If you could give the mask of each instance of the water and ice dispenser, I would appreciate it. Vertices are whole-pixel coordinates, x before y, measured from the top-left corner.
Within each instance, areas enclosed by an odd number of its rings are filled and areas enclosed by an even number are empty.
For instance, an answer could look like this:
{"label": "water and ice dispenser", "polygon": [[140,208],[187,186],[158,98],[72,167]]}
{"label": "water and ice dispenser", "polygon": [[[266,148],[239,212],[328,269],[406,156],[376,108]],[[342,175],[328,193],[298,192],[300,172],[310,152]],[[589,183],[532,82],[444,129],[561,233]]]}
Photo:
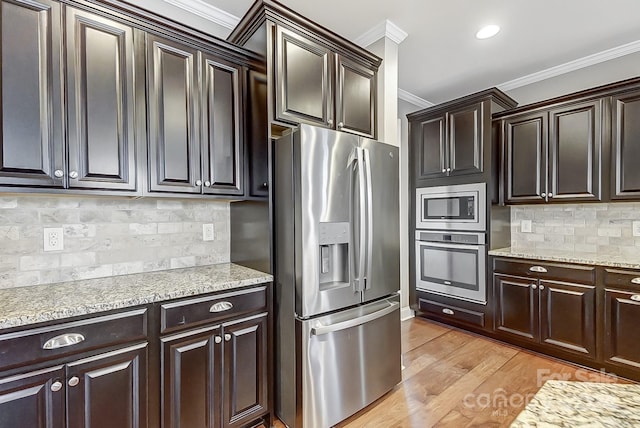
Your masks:
{"label": "water and ice dispenser", "polygon": [[343,286],[348,285],[350,281],[349,274],[349,248],[350,226],[349,222],[328,222],[326,223],[319,223],[319,281],[320,289]]}

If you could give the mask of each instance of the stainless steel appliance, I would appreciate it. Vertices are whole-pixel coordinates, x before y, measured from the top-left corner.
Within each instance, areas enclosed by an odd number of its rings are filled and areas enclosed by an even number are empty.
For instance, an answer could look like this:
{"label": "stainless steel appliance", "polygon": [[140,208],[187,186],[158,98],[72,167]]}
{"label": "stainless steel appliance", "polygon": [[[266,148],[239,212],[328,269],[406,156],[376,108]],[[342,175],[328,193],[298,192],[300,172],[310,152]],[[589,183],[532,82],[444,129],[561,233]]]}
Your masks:
{"label": "stainless steel appliance", "polygon": [[332,426],[368,405],[394,387],[401,379],[399,279],[398,149],[390,145],[348,134],[301,124],[298,129],[276,140],[272,146],[274,191],[273,203],[275,231],[276,325],[276,411],[279,418],[290,427],[320,428]]}
{"label": "stainless steel appliance", "polygon": [[416,257],[416,286],[417,290],[443,295],[486,305],[486,262],[487,252],[484,233],[478,233],[423,231],[417,230],[416,235],[415,251]]}
{"label": "stainless steel appliance", "polygon": [[486,231],[486,183],[474,183],[468,184],[420,188],[416,189],[416,229],[460,230]]}

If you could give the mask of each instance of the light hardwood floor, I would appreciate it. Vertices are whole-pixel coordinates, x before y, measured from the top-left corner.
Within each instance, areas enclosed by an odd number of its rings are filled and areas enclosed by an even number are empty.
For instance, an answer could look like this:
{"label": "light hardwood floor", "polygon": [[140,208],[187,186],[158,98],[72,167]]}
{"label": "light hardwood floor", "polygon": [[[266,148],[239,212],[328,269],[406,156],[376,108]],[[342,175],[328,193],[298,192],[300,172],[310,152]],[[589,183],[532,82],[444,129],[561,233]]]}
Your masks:
{"label": "light hardwood floor", "polygon": [[[526,400],[535,394],[547,379],[607,382],[629,382],[542,356],[528,351],[420,318],[415,318],[402,323],[403,371],[403,381],[390,392],[367,408],[340,424],[339,428],[366,428],[487,427],[508,427],[526,405]],[[278,421],[274,427],[283,428],[283,424]]]}

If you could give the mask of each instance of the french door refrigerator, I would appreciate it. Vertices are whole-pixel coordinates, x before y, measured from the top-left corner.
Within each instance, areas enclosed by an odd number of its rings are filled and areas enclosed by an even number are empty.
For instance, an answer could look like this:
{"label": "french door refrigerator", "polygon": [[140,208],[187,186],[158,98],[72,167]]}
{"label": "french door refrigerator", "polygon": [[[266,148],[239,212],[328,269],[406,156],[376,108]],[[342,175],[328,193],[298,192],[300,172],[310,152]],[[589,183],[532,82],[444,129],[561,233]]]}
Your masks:
{"label": "french door refrigerator", "polygon": [[401,369],[399,279],[398,149],[393,146],[353,135],[303,124],[288,134],[273,142],[273,196],[276,298],[276,414],[290,428],[319,428],[332,426],[357,412],[383,395],[401,381]]}

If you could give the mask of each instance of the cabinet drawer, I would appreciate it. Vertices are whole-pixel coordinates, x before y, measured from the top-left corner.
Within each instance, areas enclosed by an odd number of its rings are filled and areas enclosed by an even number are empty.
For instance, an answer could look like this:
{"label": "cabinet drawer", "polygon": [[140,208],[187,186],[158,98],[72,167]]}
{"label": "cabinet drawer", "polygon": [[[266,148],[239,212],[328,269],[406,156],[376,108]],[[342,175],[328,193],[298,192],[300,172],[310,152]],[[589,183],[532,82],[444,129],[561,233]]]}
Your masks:
{"label": "cabinet drawer", "polygon": [[140,309],[43,327],[24,330],[6,334],[0,336],[0,370],[39,362],[104,347],[145,339],[147,335],[147,308]]}
{"label": "cabinet drawer", "polygon": [[419,299],[419,310],[436,315],[440,317],[456,320],[482,327],[485,325],[484,313],[474,311],[440,303],[424,299]]}
{"label": "cabinet drawer", "polygon": [[529,261],[523,262],[496,258],[494,261],[494,273],[501,273],[519,276],[544,279],[555,279],[586,284],[595,284],[595,276],[596,268],[591,266],[569,265],[544,262]]}
{"label": "cabinet drawer", "polygon": [[606,286],[623,287],[634,289],[640,291],[640,271],[631,271],[614,269],[606,268],[604,271],[604,282]]}
{"label": "cabinet drawer", "polygon": [[161,333],[195,325],[211,322],[256,311],[267,310],[267,293],[266,286],[263,287],[204,297],[168,303],[161,305]]}

